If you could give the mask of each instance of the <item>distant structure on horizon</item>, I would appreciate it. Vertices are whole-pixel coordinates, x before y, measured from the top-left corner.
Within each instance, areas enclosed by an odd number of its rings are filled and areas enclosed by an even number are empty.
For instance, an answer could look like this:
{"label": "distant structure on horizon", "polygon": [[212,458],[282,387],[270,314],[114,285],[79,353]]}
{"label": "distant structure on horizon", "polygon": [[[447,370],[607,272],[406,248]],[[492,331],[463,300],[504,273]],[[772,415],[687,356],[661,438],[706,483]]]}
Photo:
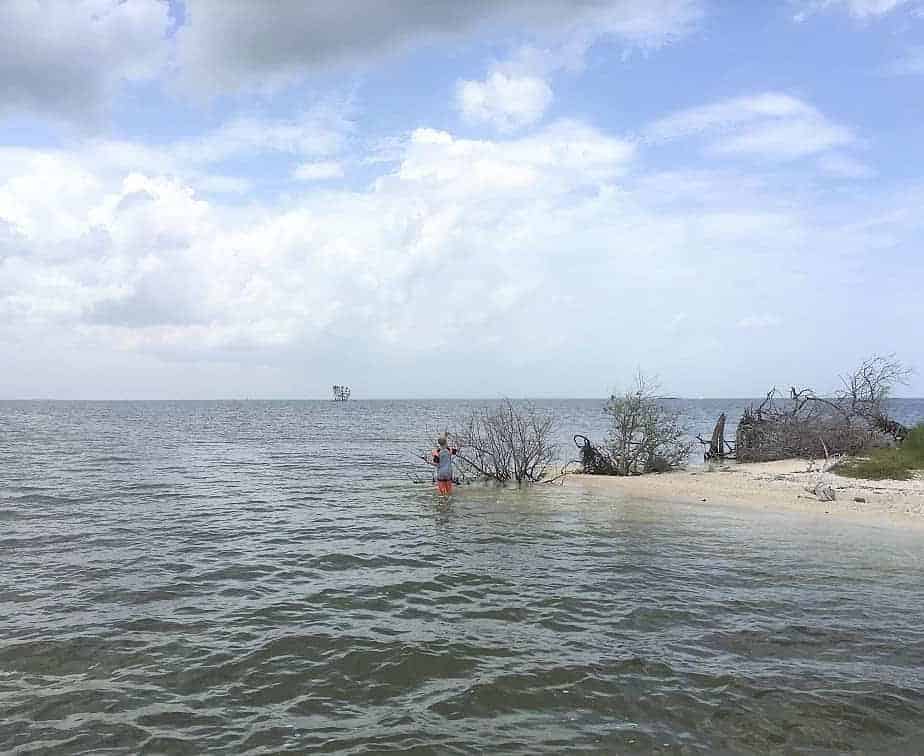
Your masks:
{"label": "distant structure on horizon", "polygon": [[351,391],[349,387],[344,385],[333,385],[332,389],[334,401],[345,401],[349,399]]}

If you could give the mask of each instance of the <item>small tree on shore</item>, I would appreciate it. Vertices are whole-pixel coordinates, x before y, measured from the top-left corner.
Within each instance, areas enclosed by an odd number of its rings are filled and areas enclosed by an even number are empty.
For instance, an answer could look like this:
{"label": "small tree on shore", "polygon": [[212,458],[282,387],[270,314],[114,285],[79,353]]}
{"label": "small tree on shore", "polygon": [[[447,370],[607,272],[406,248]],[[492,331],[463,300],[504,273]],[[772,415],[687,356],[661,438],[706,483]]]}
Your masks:
{"label": "small tree on shore", "polygon": [[511,483],[521,485],[539,482],[545,480],[558,454],[558,446],[554,440],[557,428],[556,420],[552,413],[540,411],[533,403],[516,404],[509,399],[504,399],[498,407],[474,410],[459,430],[450,435],[452,443],[460,449],[457,457],[460,466],[465,474],[504,485]]}
{"label": "small tree on shore", "polygon": [[693,443],[686,438],[686,430],[680,412],[667,407],[657,395],[658,384],[653,380],[638,372],[635,381],[635,386],[621,395],[612,395],[603,410],[611,418],[611,428],[606,440],[606,451],[612,465],[613,475],[634,475],[649,472],[662,472],[682,466],[688,459]]}
{"label": "small tree on shore", "polygon": [[884,406],[896,385],[906,385],[913,372],[911,368],[898,361],[894,355],[884,356],[876,355],[867,359],[849,375],[841,377],[842,389],[836,396],[838,403],[848,417],[861,417],[871,421],[878,426],[881,420],[888,417]]}

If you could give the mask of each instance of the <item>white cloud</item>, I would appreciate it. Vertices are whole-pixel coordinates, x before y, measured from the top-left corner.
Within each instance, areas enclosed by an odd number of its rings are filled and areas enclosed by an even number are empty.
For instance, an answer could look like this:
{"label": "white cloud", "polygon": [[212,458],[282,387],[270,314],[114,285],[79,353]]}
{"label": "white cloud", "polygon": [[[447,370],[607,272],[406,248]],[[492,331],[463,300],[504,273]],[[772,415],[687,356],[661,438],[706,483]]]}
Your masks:
{"label": "white cloud", "polygon": [[[869,265],[869,251],[895,259],[920,238],[919,194],[902,194],[901,207],[866,194],[854,205],[840,206],[825,192],[807,200],[789,178],[775,187],[741,172],[669,172],[656,177],[636,176],[633,144],[577,121],[557,121],[521,138],[465,140],[445,131],[420,128],[401,144],[399,158],[364,190],[313,188],[271,205],[225,205],[220,198],[205,198],[181,177],[116,171],[93,163],[81,152],[8,151],[0,159],[0,343],[13,341],[37,353],[103,355],[122,370],[134,357],[112,356],[114,350],[178,360],[273,366],[323,391],[334,375],[361,371],[379,392],[424,393],[440,377],[446,392],[502,391],[481,381],[472,365],[523,365],[514,391],[547,390],[557,369],[562,387],[589,370],[605,386],[607,365],[641,363],[656,370],[712,355],[712,340],[734,349],[758,376],[765,370],[778,331],[791,340],[836,327],[876,333],[893,310],[855,310],[851,291],[888,291],[890,300],[914,308],[915,258],[905,259],[900,280],[885,280],[896,266]],[[150,362],[131,385],[151,387]],[[163,392],[189,395],[180,376]],[[676,312],[696,313],[695,322],[670,319]],[[759,350],[747,330],[764,328]],[[798,334],[772,326],[785,323],[801,323]],[[869,221],[863,228],[844,221],[861,216]],[[584,337],[589,326],[595,335],[591,351]],[[529,349],[539,339],[555,349]],[[684,337],[664,340],[671,327]]]}
{"label": "white cloud", "polygon": [[708,138],[708,152],[715,155],[755,157],[768,159],[792,160],[850,144],[856,139],[849,129],[828,119],[815,108],[802,100],[786,94],[776,93],[765,93],[759,95],[734,98],[703,106],[686,109],[655,122],[647,131],[648,140],[655,143],[662,141],[699,136]]}
{"label": "white cloud", "polygon": [[818,160],[818,166],[825,173],[833,177],[849,179],[863,179],[875,177],[877,173],[873,168],[863,162],[844,154],[833,152],[821,156]]}
{"label": "white cloud", "polygon": [[660,46],[689,33],[704,15],[704,3],[694,0],[631,0],[627,2],[609,2],[601,12],[582,20],[586,34],[603,34],[617,37],[639,46],[652,47]]}
{"label": "white cloud", "polygon": [[702,0],[470,0],[466,2],[436,3],[424,0],[367,3],[362,0],[346,0],[333,4],[324,0],[277,4],[270,13],[263,4],[212,0],[188,0],[188,22],[177,32],[179,69],[187,87],[207,93],[242,89],[271,89],[295,82],[309,73],[345,63],[366,62],[377,56],[392,54],[438,38],[453,37],[490,26],[503,37],[512,30],[523,32],[565,31],[582,41],[602,35],[615,36],[633,45],[656,46],[687,32],[702,14]]}
{"label": "white cloud", "polygon": [[[16,178],[18,183],[66,182],[63,186],[51,183],[57,193],[82,195],[97,188],[100,181],[119,180],[131,173],[169,176],[179,179],[200,191],[219,194],[243,194],[252,189],[254,180],[237,175],[230,175],[222,166],[226,161],[251,159],[270,154],[291,158],[293,165],[287,174],[303,161],[325,164],[342,151],[353,129],[345,106],[326,102],[292,119],[277,119],[254,115],[236,118],[221,126],[196,138],[180,139],[154,146],[130,141],[95,138],[79,141],[69,149],[32,150],[0,147],[0,182],[5,175]],[[15,195],[18,190],[12,185],[6,190]]]}
{"label": "white cloud", "polygon": [[684,137],[719,129],[725,129],[767,119],[802,118],[817,116],[817,111],[803,101],[789,95],[778,93],[767,93],[758,95],[734,98],[707,105],[694,107],[680,111],[657,121],[649,128],[648,133],[653,140],[663,140]]}
{"label": "white cloud", "polygon": [[343,166],[339,163],[335,161],[321,161],[315,162],[303,163],[297,166],[293,172],[293,176],[296,180],[303,181],[315,181],[333,179],[342,177],[344,174]]}
{"label": "white cloud", "polygon": [[811,15],[828,9],[843,11],[858,19],[867,19],[879,17],[889,14],[896,10],[916,5],[917,0],[791,0],[797,9],[795,20],[801,22]]}
{"label": "white cloud", "polygon": [[152,78],[160,71],[167,54],[166,33],[170,22],[168,4],[155,0],[74,0],[67,2],[40,3],[33,0],[5,0],[0,28],[0,115],[25,112],[83,120],[97,117],[120,82]]}
{"label": "white cloud", "polygon": [[398,174],[402,180],[425,184],[439,184],[443,191],[458,194],[481,192],[491,194],[540,188],[553,195],[573,190],[575,186],[589,185],[610,180],[624,173],[634,155],[634,147],[630,142],[607,136],[583,123],[572,121],[560,121],[551,124],[533,136],[509,141],[455,139],[448,132],[420,129],[414,132]]}
{"label": "white cloud", "polygon": [[231,158],[279,152],[297,156],[314,155],[328,155],[338,151],[342,146],[345,136],[352,128],[352,124],[345,116],[341,108],[334,106],[320,106],[293,119],[271,119],[257,116],[239,117],[198,139],[179,141],[171,146],[171,151],[182,163],[203,164],[216,163]]}
{"label": "white cloud", "polygon": [[473,123],[488,124],[502,132],[511,132],[539,121],[553,100],[552,90],[543,79],[532,76],[514,77],[495,71],[483,81],[463,81],[458,84],[456,96],[456,106],[466,120]]}
{"label": "white cloud", "polygon": [[85,230],[86,198],[99,194],[104,185],[91,169],[84,168],[78,161],[60,153],[0,148],[0,218],[26,237],[33,238],[40,236],[49,241],[72,238]]}
{"label": "white cloud", "polygon": [[756,315],[750,315],[743,318],[738,321],[738,327],[744,329],[764,329],[777,327],[782,324],[782,320],[779,316],[768,314],[760,314]]}
{"label": "white cloud", "polygon": [[739,133],[718,139],[712,144],[710,149],[715,155],[736,155],[791,160],[823,152],[832,148],[848,145],[854,141],[854,137],[849,129],[820,117],[816,118],[773,122],[756,125]]}
{"label": "white cloud", "polygon": [[[120,181],[87,172],[78,156],[36,154],[22,158],[15,175],[0,183],[0,214],[11,241],[3,262],[17,270],[16,296],[0,297],[9,323],[37,322],[75,327],[124,348],[197,355],[277,347],[326,339],[328,329],[337,322],[356,339],[376,345],[414,343],[419,324],[446,307],[445,334],[428,340],[431,345],[516,307],[536,286],[540,259],[529,240],[540,240],[541,209],[553,196],[566,197],[621,173],[632,156],[632,146],[578,123],[560,122],[527,139],[499,142],[459,140],[444,132],[420,130],[407,142],[403,161],[396,172],[380,178],[371,192],[317,193],[292,208],[239,213],[207,202],[179,180],[132,173]],[[426,283],[462,258],[466,268],[437,286]],[[477,313],[466,312],[473,297],[484,301]],[[69,252],[51,257],[49,249]]]}
{"label": "white cloud", "polygon": [[552,34],[537,34],[532,42],[520,46],[511,58],[498,64],[494,69],[512,76],[544,76],[560,70],[579,71],[584,68],[586,55],[593,45],[601,41],[616,42],[623,46],[623,54],[627,55],[637,48],[649,50],[665,46],[693,32],[704,15],[704,3],[699,0],[615,0],[582,6],[576,3],[564,8],[563,18],[553,21]]}
{"label": "white cloud", "polygon": [[[469,123],[490,125],[502,133],[510,133],[540,121],[555,98],[548,77],[562,70],[574,72],[583,69],[588,50],[600,39],[617,40],[627,46],[626,53],[634,47],[657,48],[689,33],[700,19],[703,9],[700,0],[621,0],[575,5],[558,26],[555,42],[537,40],[520,46],[509,59],[494,64],[484,80],[463,80],[456,84],[455,107]],[[550,2],[545,10],[559,12]]]}

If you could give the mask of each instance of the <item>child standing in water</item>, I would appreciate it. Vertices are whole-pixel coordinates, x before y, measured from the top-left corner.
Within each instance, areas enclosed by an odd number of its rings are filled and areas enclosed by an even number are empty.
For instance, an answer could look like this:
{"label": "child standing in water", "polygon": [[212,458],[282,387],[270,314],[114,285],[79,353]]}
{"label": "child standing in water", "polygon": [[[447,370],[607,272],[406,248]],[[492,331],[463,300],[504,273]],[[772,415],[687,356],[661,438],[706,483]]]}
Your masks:
{"label": "child standing in water", "polygon": [[441,434],[437,441],[437,446],[432,455],[432,462],[437,468],[436,472],[437,490],[440,495],[451,495],[453,488],[452,457],[457,454],[458,450],[448,446],[448,442],[445,434]]}

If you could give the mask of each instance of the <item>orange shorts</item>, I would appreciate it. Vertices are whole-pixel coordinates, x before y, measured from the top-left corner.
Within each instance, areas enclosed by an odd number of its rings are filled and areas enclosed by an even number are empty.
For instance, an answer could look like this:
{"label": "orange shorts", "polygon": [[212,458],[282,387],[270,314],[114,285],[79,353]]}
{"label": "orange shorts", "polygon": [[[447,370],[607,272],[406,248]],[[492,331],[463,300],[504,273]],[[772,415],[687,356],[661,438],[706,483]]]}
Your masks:
{"label": "orange shorts", "polygon": [[437,490],[439,494],[444,495],[450,495],[453,490],[453,485],[452,481],[437,481]]}

